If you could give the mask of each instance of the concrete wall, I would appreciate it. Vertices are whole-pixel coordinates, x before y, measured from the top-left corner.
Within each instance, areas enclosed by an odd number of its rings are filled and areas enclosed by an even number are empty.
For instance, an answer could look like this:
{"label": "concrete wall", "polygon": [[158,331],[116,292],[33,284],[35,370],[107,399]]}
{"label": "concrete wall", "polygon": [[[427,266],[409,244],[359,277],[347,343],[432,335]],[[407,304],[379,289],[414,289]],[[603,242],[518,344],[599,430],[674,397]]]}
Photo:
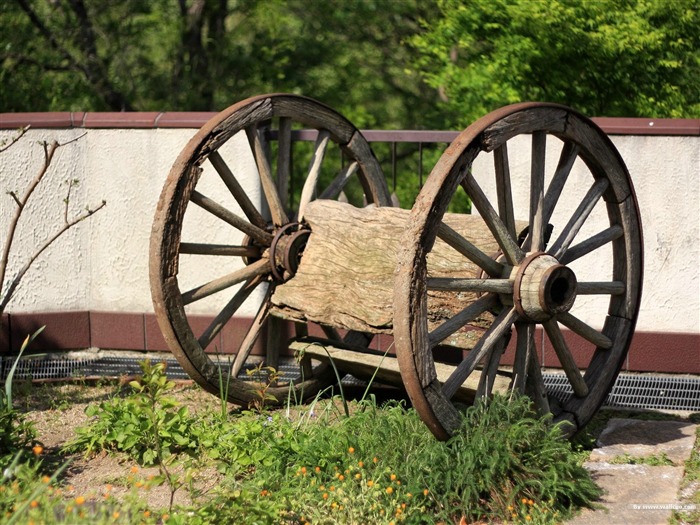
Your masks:
{"label": "concrete wall", "polygon": [[[16,191],[20,196],[43,164],[43,149],[39,142],[56,140],[63,143],[82,137],[58,150],[49,172],[31,200],[18,228],[8,276],[13,275],[37,245],[41,244],[62,222],[66,180],[77,179],[81,182],[70,195],[69,216],[75,215],[87,206],[94,207],[104,199],[108,205],[93,217],[74,228],[43,254],[28,273],[7,310],[11,314],[83,312],[111,312],[131,315],[152,313],[148,276],[148,246],[152,220],[159,194],[172,163],[196,129],[119,129],[71,128],[41,129],[34,126],[19,142],[0,155],[0,242],[4,246],[6,231],[15,206],[7,191]],[[632,175],[642,215],[645,243],[645,286],[637,330],[641,332],[683,335],[689,343],[688,358],[700,362],[700,183],[700,133],[686,136],[643,136],[617,135],[612,137]],[[0,140],[7,140],[16,133],[10,129],[0,129]],[[256,199],[260,189],[251,185],[248,189]],[[563,213],[570,213],[575,205],[562,205]]]}

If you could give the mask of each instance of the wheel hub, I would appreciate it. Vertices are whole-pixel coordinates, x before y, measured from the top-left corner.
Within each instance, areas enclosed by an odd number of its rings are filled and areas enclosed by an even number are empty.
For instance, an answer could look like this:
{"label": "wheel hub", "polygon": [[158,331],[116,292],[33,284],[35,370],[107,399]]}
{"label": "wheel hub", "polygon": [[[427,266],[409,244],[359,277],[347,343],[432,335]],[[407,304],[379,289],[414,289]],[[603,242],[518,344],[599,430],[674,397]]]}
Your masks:
{"label": "wheel hub", "polygon": [[285,282],[295,275],[311,231],[297,222],[293,222],[285,225],[279,229],[275,235],[270,247],[270,258],[271,272],[275,280],[279,282]]}
{"label": "wheel hub", "polygon": [[560,313],[568,312],[573,305],[576,297],[577,282],[574,272],[568,267],[563,265],[554,257],[542,252],[535,252],[528,255],[522,262],[516,271],[513,294],[514,305],[519,314],[526,319],[535,322],[543,322]]}

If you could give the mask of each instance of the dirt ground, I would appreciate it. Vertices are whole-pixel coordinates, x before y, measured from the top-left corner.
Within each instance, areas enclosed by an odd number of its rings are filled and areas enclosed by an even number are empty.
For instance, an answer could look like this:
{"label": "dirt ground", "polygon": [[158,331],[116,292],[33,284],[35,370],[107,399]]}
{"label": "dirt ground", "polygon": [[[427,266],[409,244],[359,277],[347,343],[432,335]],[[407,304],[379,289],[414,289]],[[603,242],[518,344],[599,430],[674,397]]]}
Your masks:
{"label": "dirt ground", "polygon": [[[159,474],[158,467],[140,468],[136,462],[125,457],[102,454],[94,457],[86,458],[79,454],[67,455],[60,453],[61,447],[75,437],[75,429],[88,423],[89,418],[85,413],[86,406],[104,401],[128,388],[116,381],[110,384],[93,385],[83,384],[55,384],[17,383],[13,399],[15,406],[26,413],[26,418],[34,424],[37,441],[43,445],[45,461],[56,469],[68,458],[70,463],[63,475],[66,497],[82,496],[88,499],[102,499],[107,492],[118,498],[128,493],[140,481],[145,485],[139,490],[139,495],[154,509],[167,508],[172,494],[166,484],[146,488],[148,479]],[[189,382],[181,382],[171,395],[195,413],[204,409],[218,409],[220,402],[217,398],[203,391]],[[214,471],[201,471],[197,486],[205,491],[216,486],[220,476]],[[175,492],[174,505],[185,505],[190,503],[187,490],[183,488]],[[172,472],[177,475],[177,469]]]}

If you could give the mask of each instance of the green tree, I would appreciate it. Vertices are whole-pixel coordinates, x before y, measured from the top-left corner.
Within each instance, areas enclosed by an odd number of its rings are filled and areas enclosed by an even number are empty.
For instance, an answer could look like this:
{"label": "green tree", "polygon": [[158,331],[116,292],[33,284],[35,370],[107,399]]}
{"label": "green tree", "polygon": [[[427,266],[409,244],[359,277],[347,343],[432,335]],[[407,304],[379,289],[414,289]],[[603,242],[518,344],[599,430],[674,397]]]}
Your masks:
{"label": "green tree", "polygon": [[419,19],[429,20],[434,7],[434,0],[336,0],[328,2],[297,0],[8,0],[0,5],[0,62],[0,103],[3,111],[119,110],[220,110],[238,100],[261,92],[282,91],[303,94],[317,98],[339,109],[360,126],[385,127],[417,127],[424,121],[422,116],[430,111],[432,91],[411,68],[412,50],[403,43],[421,30]]}
{"label": "green tree", "polygon": [[592,116],[657,117],[699,117],[700,112],[700,8],[695,0],[555,0],[544,2],[529,0],[438,0],[440,17],[425,22],[425,34],[414,36],[412,43],[420,54],[419,64],[428,83],[438,90],[448,126],[464,126],[480,116],[505,104],[528,100],[564,103]]}

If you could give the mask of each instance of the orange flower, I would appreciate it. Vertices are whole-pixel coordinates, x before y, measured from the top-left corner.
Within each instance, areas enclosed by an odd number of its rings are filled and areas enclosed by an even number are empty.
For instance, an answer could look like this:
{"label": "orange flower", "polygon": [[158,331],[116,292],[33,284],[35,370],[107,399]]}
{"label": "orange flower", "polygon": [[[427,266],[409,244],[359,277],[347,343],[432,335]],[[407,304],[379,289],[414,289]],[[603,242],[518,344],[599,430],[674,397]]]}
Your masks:
{"label": "orange flower", "polygon": [[143,513],[144,517],[148,518],[151,514],[152,513],[148,510],[145,510]]}
{"label": "orange flower", "polygon": [[327,500],[329,496],[328,493],[324,493],[322,496],[325,501],[326,498]]}
{"label": "orange flower", "polygon": [[114,511],[112,515],[113,519],[115,519],[115,520],[119,518],[120,514],[118,511]]}
{"label": "orange flower", "polygon": [[423,493],[425,497],[426,496],[429,494],[429,490],[428,489],[424,489]]}
{"label": "orange flower", "polygon": [[521,501],[523,504],[527,504],[528,503],[528,499],[526,498],[522,498]]}
{"label": "orange flower", "polygon": [[50,483],[51,480],[49,476],[44,475],[41,479],[43,483],[47,484]]}
{"label": "orange flower", "polygon": [[360,478],[361,480],[362,475],[360,473],[356,473],[355,476],[355,478],[359,480]]}
{"label": "orange flower", "polygon": [[341,474],[338,477],[339,481],[343,481],[345,478],[345,476]]}
{"label": "orange flower", "polygon": [[374,456],[373,461],[375,464],[378,463],[378,459],[379,458],[375,457]]}
{"label": "orange flower", "polygon": [[132,466],[130,470],[130,472],[135,474],[136,473],[140,470],[139,469],[137,466]]}
{"label": "orange flower", "polygon": [[301,467],[300,472],[304,475],[306,475],[307,471],[306,467]]}
{"label": "orange flower", "polygon": [[369,480],[368,479],[367,484],[368,487],[372,487],[374,484],[375,483],[371,480]]}
{"label": "orange flower", "polygon": [[386,491],[388,494],[392,494],[394,490],[392,487],[387,487]]}
{"label": "orange flower", "polygon": [[37,456],[41,455],[43,451],[43,447],[39,445],[34,445],[36,446],[32,447],[32,452]]}
{"label": "orange flower", "polygon": [[363,461],[359,461],[358,464],[358,465],[361,469],[364,465]]}
{"label": "orange flower", "polygon": [[352,454],[356,451],[355,450],[354,447],[349,447],[348,450],[349,453]]}
{"label": "orange flower", "polygon": [[315,467],[315,472],[317,472],[317,473],[321,471],[321,468],[318,466]]}
{"label": "orange flower", "polygon": [[75,501],[76,505],[80,506],[84,504],[85,503],[85,499],[83,496],[79,496],[75,498]]}
{"label": "orange flower", "polygon": [[391,480],[394,481],[396,480],[397,476],[395,474],[391,474],[390,477]]}
{"label": "orange flower", "polygon": [[30,504],[31,507],[34,508],[35,508],[39,506],[39,502],[35,500],[32,500]]}

